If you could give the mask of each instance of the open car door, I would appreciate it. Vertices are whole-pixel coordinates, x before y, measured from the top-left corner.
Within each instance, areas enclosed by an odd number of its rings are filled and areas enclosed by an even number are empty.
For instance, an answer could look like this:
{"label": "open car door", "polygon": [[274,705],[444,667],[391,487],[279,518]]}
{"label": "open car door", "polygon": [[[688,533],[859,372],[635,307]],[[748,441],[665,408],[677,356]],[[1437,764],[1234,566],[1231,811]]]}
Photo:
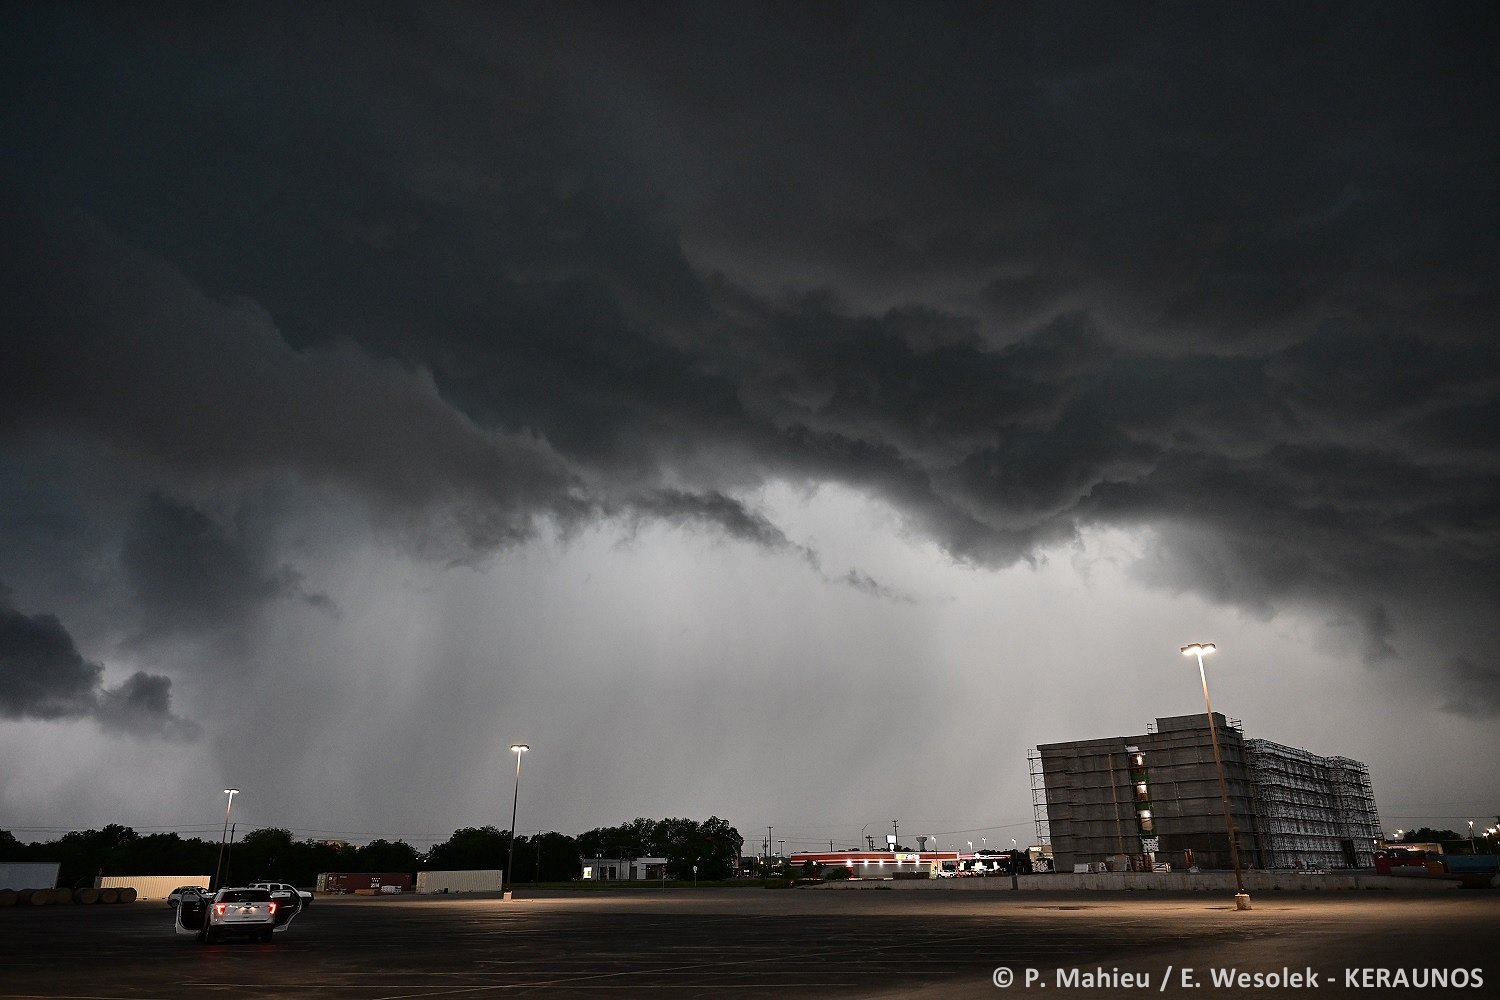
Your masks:
{"label": "open car door", "polygon": [[272,900],[277,903],[274,931],[278,933],[285,931],[293,918],[299,914],[304,904],[300,894],[293,890],[273,890],[271,894]]}

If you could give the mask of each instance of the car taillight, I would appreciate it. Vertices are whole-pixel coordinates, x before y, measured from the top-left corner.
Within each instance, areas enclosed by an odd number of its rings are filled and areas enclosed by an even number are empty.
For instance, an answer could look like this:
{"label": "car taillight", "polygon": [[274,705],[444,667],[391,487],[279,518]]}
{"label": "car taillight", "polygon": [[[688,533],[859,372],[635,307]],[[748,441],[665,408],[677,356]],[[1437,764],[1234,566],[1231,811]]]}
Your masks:
{"label": "car taillight", "polygon": [[272,914],[276,913],[277,906],[276,902],[273,901],[268,904],[268,912]]}
{"label": "car taillight", "polygon": [[221,916],[226,912],[227,904],[223,903],[218,903],[214,905],[214,910],[217,915]]}

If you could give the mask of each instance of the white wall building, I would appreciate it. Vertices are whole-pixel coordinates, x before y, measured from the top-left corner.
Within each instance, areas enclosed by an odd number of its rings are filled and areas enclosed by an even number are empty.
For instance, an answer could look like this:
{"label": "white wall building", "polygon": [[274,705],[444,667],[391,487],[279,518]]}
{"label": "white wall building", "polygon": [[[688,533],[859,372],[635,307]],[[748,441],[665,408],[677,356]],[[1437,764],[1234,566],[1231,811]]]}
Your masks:
{"label": "white wall building", "polygon": [[655,857],[615,858],[581,858],[582,878],[589,881],[643,881],[664,879],[667,859]]}

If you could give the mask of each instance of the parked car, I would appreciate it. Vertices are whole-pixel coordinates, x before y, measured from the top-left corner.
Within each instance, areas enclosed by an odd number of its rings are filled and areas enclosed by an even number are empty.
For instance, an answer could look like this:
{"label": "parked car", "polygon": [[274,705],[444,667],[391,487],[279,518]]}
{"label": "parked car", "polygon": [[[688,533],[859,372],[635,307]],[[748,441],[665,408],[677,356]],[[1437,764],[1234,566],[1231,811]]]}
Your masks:
{"label": "parked car", "polygon": [[194,934],[200,943],[211,943],[225,936],[242,935],[261,942],[271,942],[274,933],[284,931],[302,907],[300,897],[294,892],[273,892],[264,888],[234,887],[221,889],[213,895],[189,894],[182,896],[176,912],[175,929],[178,934]]}
{"label": "parked car", "polygon": [[281,892],[294,893],[300,900],[303,908],[309,907],[313,900],[313,892],[296,888],[289,883],[264,881],[250,883],[251,888],[264,888],[274,893]]}
{"label": "parked car", "polygon": [[184,895],[189,894],[193,895],[208,894],[209,890],[206,887],[194,885],[188,885],[175,888],[167,897],[167,905],[172,908],[176,908]]}

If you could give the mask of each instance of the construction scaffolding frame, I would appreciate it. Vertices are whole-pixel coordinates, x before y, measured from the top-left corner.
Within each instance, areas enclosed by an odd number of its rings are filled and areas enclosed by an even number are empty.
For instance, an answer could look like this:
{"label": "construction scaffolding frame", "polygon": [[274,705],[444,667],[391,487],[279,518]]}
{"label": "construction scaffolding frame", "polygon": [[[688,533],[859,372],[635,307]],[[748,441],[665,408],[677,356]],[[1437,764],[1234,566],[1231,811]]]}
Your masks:
{"label": "construction scaffolding frame", "polygon": [[1050,846],[1051,842],[1050,827],[1047,810],[1046,795],[1041,755],[1037,748],[1031,748],[1028,752],[1027,757],[1030,774],[1034,821],[1038,845]]}
{"label": "construction scaffolding frame", "polygon": [[1373,850],[1382,833],[1367,766],[1345,757],[1326,757],[1258,738],[1244,741],[1253,781],[1258,820],[1269,867],[1279,869],[1347,869],[1373,866]]}

